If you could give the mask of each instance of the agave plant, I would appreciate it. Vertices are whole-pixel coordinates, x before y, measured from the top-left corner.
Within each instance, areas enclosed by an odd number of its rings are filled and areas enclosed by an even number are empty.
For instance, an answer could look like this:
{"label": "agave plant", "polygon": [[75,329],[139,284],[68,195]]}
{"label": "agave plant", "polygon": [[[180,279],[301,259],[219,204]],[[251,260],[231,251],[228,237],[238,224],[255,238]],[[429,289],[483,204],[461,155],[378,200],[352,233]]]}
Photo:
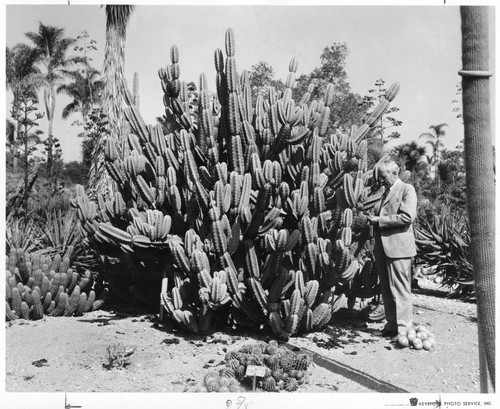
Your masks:
{"label": "agave plant", "polygon": [[41,245],[47,253],[57,253],[64,254],[71,246],[73,249],[73,255],[77,255],[81,250],[83,238],[77,229],[77,222],[76,212],[73,208],[68,211],[64,212],[60,210],[46,212],[43,224],[38,226],[38,236],[41,237]]}
{"label": "agave plant", "polygon": [[19,218],[15,217],[8,217],[6,223],[6,248],[7,254],[13,249],[21,248],[25,251],[31,252],[41,247],[41,241],[37,233],[38,232],[36,224],[32,219]]}
{"label": "agave plant", "polygon": [[366,261],[365,244],[369,236],[366,215],[382,195],[373,172],[368,169],[365,137],[399,91],[399,84],[394,84],[365,123],[351,128],[350,132],[327,135],[335,87],[330,83],[319,100],[311,100],[312,86],[297,102],[292,96],[298,63],[294,57],[290,62],[285,91],[277,93],[273,87],[252,104],[248,72],[237,73],[234,34],[230,28],[225,36],[225,55],[219,48],[215,52],[217,94],[209,92],[205,74],[200,74],[197,110],[193,109],[187,83],[180,80],[179,49],[171,47],[169,66],[158,71],[164,93],[165,117],[169,127],[145,125],[129,91],[125,93],[128,106],[125,111],[129,126],[128,139],[121,144],[108,139],[105,155],[105,166],[117,186],[116,190],[91,196],[80,186],[73,201],[80,223],[79,228],[92,246],[100,252],[119,261],[111,288],[120,288],[125,297],[146,301],[160,298],[163,313],[182,330],[197,333],[234,325],[258,328],[268,324],[277,336],[283,337],[319,328],[329,322],[333,309],[339,307],[333,294],[346,295],[351,305],[357,296],[372,296],[377,283],[372,263]]}
{"label": "agave plant", "polygon": [[431,221],[422,218],[415,230],[415,234],[417,246],[417,257],[423,265],[435,267],[436,274],[441,275],[443,285],[449,287],[451,291],[451,296],[466,299],[474,299],[474,288],[473,273],[469,250],[470,236],[467,220],[464,216],[455,216],[451,214],[442,213],[433,217]]}

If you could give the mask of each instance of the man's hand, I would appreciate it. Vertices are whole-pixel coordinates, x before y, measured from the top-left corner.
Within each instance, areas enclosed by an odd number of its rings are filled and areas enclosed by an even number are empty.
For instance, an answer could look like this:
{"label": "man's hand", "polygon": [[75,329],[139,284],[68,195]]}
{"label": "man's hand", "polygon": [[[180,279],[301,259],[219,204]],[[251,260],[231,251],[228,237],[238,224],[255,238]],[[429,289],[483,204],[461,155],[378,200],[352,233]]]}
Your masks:
{"label": "man's hand", "polygon": [[369,223],[373,225],[378,224],[379,222],[380,217],[378,216],[370,216],[369,219]]}

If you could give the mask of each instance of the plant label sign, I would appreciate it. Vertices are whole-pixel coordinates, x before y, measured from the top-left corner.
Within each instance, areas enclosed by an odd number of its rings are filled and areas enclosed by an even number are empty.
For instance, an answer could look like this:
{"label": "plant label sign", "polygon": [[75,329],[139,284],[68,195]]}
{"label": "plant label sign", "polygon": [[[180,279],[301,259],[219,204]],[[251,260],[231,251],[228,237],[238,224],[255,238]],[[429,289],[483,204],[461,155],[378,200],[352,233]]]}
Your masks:
{"label": "plant label sign", "polygon": [[263,377],[265,376],[266,370],[266,366],[248,365],[246,371],[246,376]]}

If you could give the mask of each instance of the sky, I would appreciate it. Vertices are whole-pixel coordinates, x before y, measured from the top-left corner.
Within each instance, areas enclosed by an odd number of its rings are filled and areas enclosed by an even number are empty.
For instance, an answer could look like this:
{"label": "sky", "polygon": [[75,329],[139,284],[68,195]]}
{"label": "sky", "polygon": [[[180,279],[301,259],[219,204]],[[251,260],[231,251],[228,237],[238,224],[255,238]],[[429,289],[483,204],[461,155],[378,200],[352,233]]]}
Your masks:
{"label": "sky", "polygon": [[[214,51],[218,48],[224,49],[224,33],[229,26],[233,29],[236,41],[236,61],[239,72],[261,61],[267,62],[275,69],[276,77],[285,80],[290,59],[295,56],[299,62],[298,75],[307,74],[320,65],[320,56],[324,48],[335,43],[346,43],[350,51],[346,61],[346,71],[352,91],[365,96],[379,78],[389,85],[394,82],[401,83],[401,90],[392,104],[400,109],[395,118],[404,123],[397,131],[402,135],[396,144],[418,140],[419,134],[429,131],[429,126],[444,123],[449,124],[444,142],[445,147],[452,149],[463,139],[462,122],[453,111],[461,65],[461,40],[459,8],[455,5],[444,6],[439,2],[427,2],[432,6],[342,6],[334,4],[307,6],[282,2],[281,6],[261,5],[240,6],[235,4],[228,5],[187,6],[167,5],[137,6],[128,24],[125,57],[125,75],[131,86],[134,72],[139,72],[140,111],[146,122],[154,124],[157,117],[163,114],[162,92],[157,70],[169,64],[169,48],[175,44],[180,49],[180,80],[197,82],[201,72],[207,75],[210,90],[215,91]],[[84,29],[97,43],[98,51],[91,55],[95,68],[102,69],[105,40],[105,12],[98,4],[68,5],[6,5],[6,45],[11,47],[20,42],[29,42],[24,34],[29,31],[37,31],[39,22],[65,28],[65,35],[76,38]],[[80,140],[76,136],[81,130],[70,124],[80,117],[77,113],[67,120],[62,120],[62,108],[71,101],[63,95],[57,101],[53,134],[61,140],[64,161],[81,160]],[[44,118],[39,124],[43,132],[48,127]],[[6,114],[11,100],[10,91],[6,99]],[[491,41],[493,66],[494,41]]]}

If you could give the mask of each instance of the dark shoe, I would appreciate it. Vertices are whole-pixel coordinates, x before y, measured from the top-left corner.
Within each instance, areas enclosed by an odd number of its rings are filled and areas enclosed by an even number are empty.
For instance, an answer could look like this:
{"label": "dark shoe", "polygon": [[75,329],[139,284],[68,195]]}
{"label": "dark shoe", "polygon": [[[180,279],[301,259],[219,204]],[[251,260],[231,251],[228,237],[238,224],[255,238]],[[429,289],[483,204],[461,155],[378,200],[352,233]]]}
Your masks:
{"label": "dark shoe", "polygon": [[399,335],[399,332],[396,330],[387,329],[383,329],[381,333],[383,338],[391,338],[395,337]]}

